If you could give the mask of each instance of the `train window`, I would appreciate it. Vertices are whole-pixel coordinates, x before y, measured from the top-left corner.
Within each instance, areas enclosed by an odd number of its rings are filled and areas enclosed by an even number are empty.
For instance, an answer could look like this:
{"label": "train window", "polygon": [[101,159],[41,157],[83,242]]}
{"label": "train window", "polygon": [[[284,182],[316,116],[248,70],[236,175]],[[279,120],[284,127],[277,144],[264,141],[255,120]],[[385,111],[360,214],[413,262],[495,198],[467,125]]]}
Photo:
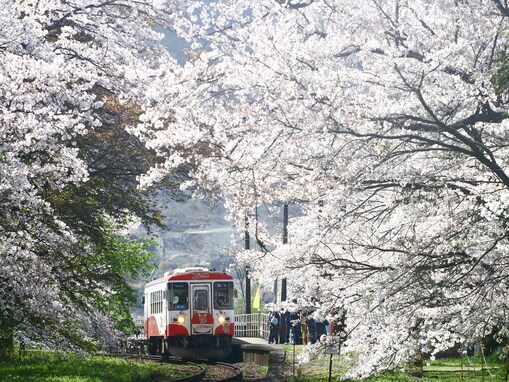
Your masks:
{"label": "train window", "polygon": [[163,312],[163,291],[156,291],[150,293],[150,314],[158,314]]}
{"label": "train window", "polygon": [[214,282],[214,308],[220,310],[226,310],[233,309],[233,282]]}
{"label": "train window", "polygon": [[170,283],[168,287],[169,288],[168,299],[168,310],[184,310],[188,309],[188,283]]}
{"label": "train window", "polygon": [[195,289],[194,304],[194,309],[196,310],[203,311],[208,309],[208,295],[207,290],[200,289],[196,290]]}

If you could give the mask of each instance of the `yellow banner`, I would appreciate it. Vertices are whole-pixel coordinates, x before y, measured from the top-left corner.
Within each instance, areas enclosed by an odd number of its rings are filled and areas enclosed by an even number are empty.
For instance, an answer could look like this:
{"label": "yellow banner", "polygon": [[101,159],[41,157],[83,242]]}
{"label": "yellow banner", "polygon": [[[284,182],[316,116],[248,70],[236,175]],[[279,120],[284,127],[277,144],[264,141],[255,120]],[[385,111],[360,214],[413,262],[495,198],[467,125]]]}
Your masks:
{"label": "yellow banner", "polygon": [[252,308],[255,309],[259,310],[260,308],[260,285],[258,285],[257,290],[255,294],[254,299],[252,304]]}

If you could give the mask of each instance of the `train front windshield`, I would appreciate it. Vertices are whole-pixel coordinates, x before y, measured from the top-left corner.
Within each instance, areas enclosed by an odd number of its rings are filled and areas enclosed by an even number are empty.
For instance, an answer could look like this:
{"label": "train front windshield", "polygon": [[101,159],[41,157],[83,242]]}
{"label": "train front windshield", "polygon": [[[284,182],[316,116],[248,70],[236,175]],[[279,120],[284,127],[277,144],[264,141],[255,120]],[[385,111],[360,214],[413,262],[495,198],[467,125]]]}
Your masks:
{"label": "train front windshield", "polygon": [[188,283],[169,283],[168,285],[169,295],[169,299],[168,304],[169,310],[184,310],[188,309]]}
{"label": "train front windshield", "polygon": [[214,308],[217,310],[233,310],[233,282],[214,282]]}

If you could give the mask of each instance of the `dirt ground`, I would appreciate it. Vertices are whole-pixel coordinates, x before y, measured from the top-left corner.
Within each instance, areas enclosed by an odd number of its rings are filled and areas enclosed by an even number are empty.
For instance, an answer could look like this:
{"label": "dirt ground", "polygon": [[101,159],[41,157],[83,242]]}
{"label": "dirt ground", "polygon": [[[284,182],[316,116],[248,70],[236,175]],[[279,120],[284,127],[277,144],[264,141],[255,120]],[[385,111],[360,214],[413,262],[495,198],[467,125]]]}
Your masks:
{"label": "dirt ground", "polygon": [[242,370],[244,378],[243,381],[254,381],[261,382],[265,380],[267,374],[268,368],[267,366],[261,366],[249,363],[238,363],[234,365]]}

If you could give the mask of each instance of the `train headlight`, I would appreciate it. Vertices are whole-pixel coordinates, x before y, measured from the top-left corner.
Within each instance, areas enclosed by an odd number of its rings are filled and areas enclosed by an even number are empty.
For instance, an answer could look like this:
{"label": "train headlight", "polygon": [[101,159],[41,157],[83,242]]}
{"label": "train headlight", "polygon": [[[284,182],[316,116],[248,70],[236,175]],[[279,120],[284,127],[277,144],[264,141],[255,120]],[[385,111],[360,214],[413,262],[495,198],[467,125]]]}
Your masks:
{"label": "train headlight", "polygon": [[185,317],[183,316],[178,316],[177,321],[178,323],[183,324],[185,321]]}
{"label": "train headlight", "polygon": [[223,324],[225,321],[225,317],[224,315],[220,315],[219,314],[218,319],[219,324]]}

